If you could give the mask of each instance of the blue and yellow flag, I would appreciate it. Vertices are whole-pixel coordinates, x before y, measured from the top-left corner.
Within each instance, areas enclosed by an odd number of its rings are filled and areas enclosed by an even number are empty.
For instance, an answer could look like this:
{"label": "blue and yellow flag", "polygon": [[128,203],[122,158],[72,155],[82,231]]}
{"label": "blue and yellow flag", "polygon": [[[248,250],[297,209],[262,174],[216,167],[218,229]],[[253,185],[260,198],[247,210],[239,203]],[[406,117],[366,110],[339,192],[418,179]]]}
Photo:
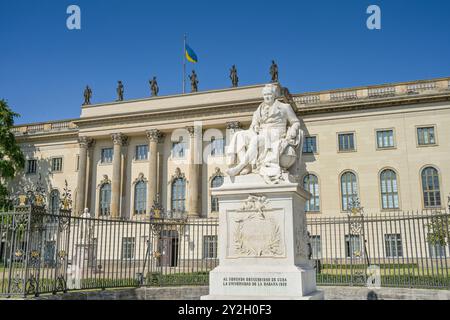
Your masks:
{"label": "blue and yellow flag", "polygon": [[195,53],[186,43],[185,47],[185,51],[186,59],[189,61],[193,63],[197,63],[198,61],[197,55]]}

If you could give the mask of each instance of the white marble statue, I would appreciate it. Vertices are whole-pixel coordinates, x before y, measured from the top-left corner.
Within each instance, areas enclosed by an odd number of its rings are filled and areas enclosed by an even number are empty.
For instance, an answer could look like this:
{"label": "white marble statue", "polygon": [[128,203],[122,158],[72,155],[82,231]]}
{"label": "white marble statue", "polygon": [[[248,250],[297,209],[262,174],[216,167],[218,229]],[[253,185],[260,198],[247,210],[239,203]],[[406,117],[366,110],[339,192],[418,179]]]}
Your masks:
{"label": "white marble statue", "polygon": [[227,149],[227,153],[229,164],[235,165],[227,170],[228,175],[232,176],[243,175],[251,173],[259,173],[267,183],[279,183],[282,178],[282,173],[286,172],[299,158],[301,148],[303,141],[303,131],[300,127],[300,121],[290,105],[281,102],[276,99],[280,96],[280,87],[276,84],[269,84],[264,87],[262,92],[264,101],[255,112],[249,129],[235,132]]}

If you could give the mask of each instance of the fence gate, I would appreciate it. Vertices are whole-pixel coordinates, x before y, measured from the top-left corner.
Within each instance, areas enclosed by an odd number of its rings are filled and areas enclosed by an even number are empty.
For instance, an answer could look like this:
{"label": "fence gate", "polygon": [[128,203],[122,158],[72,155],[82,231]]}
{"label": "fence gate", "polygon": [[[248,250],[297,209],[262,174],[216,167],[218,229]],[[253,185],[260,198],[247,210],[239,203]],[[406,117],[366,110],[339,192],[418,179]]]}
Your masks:
{"label": "fence gate", "polygon": [[60,209],[57,214],[48,214],[44,205],[28,204],[22,204],[14,207],[12,212],[0,213],[0,237],[1,241],[0,252],[0,295],[9,297],[33,295],[37,296],[41,293],[55,292],[65,292],[67,288],[67,280],[66,276],[70,218],[70,210]]}

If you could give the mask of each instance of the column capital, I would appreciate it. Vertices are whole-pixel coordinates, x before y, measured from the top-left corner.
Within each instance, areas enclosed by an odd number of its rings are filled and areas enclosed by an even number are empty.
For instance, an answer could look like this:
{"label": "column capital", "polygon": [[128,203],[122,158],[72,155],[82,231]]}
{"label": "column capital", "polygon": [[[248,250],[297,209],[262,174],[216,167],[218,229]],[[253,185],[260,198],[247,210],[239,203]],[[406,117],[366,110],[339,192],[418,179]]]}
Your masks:
{"label": "column capital", "polygon": [[147,138],[152,142],[159,142],[164,136],[164,135],[160,130],[156,129],[151,129],[146,131]]}
{"label": "column capital", "polygon": [[238,129],[242,129],[241,123],[238,121],[228,121],[230,122],[226,122],[226,129],[230,129],[234,130]]}
{"label": "column capital", "polygon": [[122,145],[123,146],[127,145],[128,141],[128,137],[122,133],[115,133],[111,134],[111,136],[112,139],[114,144]]}
{"label": "column capital", "polygon": [[84,148],[88,148],[94,145],[95,144],[95,140],[89,137],[85,136],[82,136],[78,138],[78,142],[80,146],[80,147]]}
{"label": "column capital", "polygon": [[200,126],[187,126],[186,129],[191,137],[195,137],[202,136],[202,131]]}

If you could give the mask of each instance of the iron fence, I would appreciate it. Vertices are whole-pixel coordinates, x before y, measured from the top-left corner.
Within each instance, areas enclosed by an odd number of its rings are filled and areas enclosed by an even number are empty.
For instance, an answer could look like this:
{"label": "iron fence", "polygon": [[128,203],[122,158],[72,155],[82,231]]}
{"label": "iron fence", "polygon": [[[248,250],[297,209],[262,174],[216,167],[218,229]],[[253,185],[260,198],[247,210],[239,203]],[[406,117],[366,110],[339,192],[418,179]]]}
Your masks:
{"label": "iron fence", "polygon": [[189,220],[183,219],[119,220],[71,216],[69,211],[62,210],[56,215],[49,214],[35,206],[23,206],[10,213],[0,213],[0,295],[37,295],[41,293],[62,292],[69,290],[120,287],[186,285],[202,285],[208,283],[209,271],[218,265],[217,248],[218,223],[216,219],[201,219]]}
{"label": "iron fence", "polygon": [[[13,211],[0,214],[0,295],[6,296],[64,292],[70,290],[121,287],[185,285],[208,285],[209,272],[217,265],[218,219],[198,219],[188,220],[184,218],[142,220],[116,220],[86,216],[74,217],[69,210],[61,209],[58,214],[48,214],[42,206],[15,206]],[[402,212],[327,218],[321,217],[308,218],[308,228],[310,235],[311,258],[317,271],[317,284],[322,285],[346,285],[363,286],[378,279],[381,286],[387,286],[450,289],[449,262],[449,213],[444,211],[434,212]]]}
{"label": "iron fence", "polygon": [[395,212],[370,215],[354,215],[326,218],[321,217],[308,219],[308,227],[312,252],[311,257],[314,262],[317,273],[317,283],[324,285],[353,285],[358,286],[373,285],[376,280],[379,286],[427,288],[439,288],[450,289],[449,261],[449,212],[442,210],[437,211]]}

